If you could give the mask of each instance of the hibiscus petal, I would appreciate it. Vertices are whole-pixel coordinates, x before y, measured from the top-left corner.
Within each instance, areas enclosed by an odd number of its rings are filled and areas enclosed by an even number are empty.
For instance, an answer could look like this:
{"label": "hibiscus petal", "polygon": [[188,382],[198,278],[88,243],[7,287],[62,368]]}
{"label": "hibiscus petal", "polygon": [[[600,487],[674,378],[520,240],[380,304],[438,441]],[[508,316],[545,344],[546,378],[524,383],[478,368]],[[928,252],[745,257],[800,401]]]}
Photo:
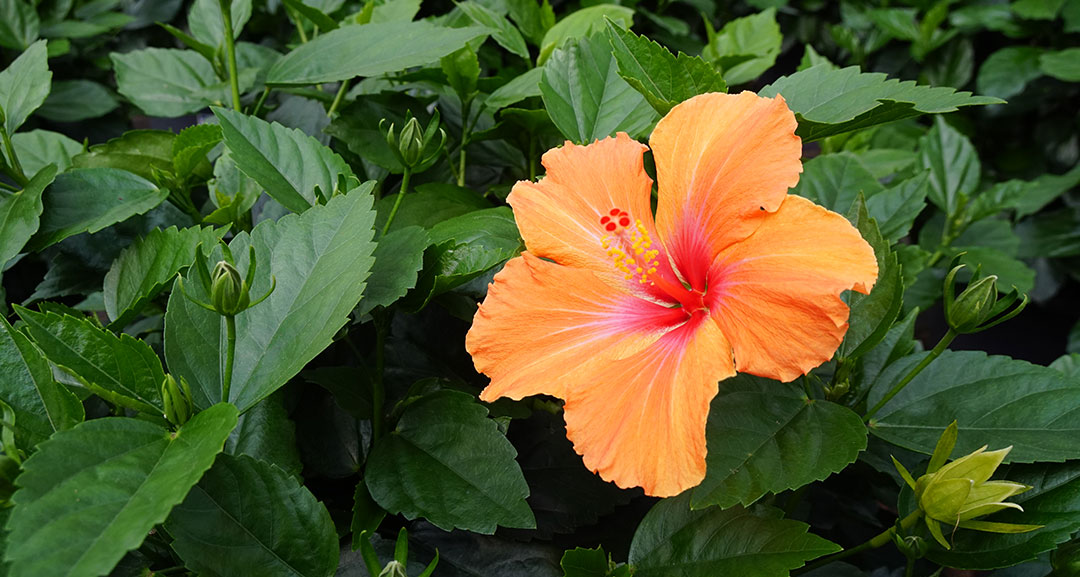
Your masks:
{"label": "hibiscus petal", "polygon": [[749,91],[736,95],[713,93],[696,96],[676,106],[659,122],[650,139],[660,185],[656,218],[659,234],[682,276],[697,290],[703,290],[707,268],[717,254],[732,244],[749,236],[771,212],[779,208],[789,188],[796,184],[801,170],[801,141],[794,133],[798,123],[782,97],[762,98]]}
{"label": "hibiscus petal", "polygon": [[566,398],[568,389],[589,382],[590,371],[647,346],[687,317],[680,309],[667,308],[613,289],[591,272],[551,263],[526,252],[521,257],[510,260],[495,277],[466,337],[466,348],[472,356],[476,369],[490,377],[491,382],[481,395],[482,400],[490,401],[503,396],[518,399],[537,393]]}
{"label": "hibiscus petal", "polygon": [[734,375],[731,348],[717,324],[703,312],[699,312],[690,321],[667,333],[652,345],[607,367],[594,376],[595,382],[570,389],[564,409],[568,436],[587,467],[621,487],[642,486],[648,495],[673,496],[700,483],[705,474],[706,439],[705,430],[710,402],[718,390],[718,381]]}
{"label": "hibiscus petal", "polygon": [[[513,208],[516,222],[526,246],[531,253],[564,265],[592,270],[607,282],[631,290],[636,290],[616,267],[603,244],[604,238],[610,234],[600,222],[613,208],[627,212],[631,223],[639,220],[652,239],[656,238],[650,203],[652,180],[644,171],[642,154],[648,148],[620,132],[616,137],[610,137],[582,147],[568,142],[563,147],[550,150],[542,157],[547,175],[538,182],[519,181],[514,187],[507,200]],[[661,253],[658,260],[666,264],[666,257]],[[653,248],[662,249],[657,241]]]}
{"label": "hibiscus petal", "polygon": [[800,197],[788,196],[777,212],[770,214],[753,235],[720,254],[710,269],[708,294],[710,309],[734,347],[737,370],[786,382],[794,379],[831,358],[840,343],[847,328],[848,306],[839,299],[840,293],[850,288],[867,294],[876,279],[878,270],[873,250],[846,219]]}

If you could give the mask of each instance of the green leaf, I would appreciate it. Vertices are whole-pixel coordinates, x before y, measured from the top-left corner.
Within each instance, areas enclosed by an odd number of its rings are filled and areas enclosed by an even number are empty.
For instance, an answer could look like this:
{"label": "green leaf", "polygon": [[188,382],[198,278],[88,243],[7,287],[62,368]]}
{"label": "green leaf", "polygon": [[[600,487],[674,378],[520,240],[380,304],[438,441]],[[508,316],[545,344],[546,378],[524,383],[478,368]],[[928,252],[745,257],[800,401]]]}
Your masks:
{"label": "green leaf", "polygon": [[154,229],[123,250],[113,263],[105,277],[103,289],[105,308],[113,327],[122,327],[131,322],[147,302],[155,298],[174,277],[191,263],[195,256],[196,247],[200,244],[209,247],[217,243],[219,236],[211,227],[178,229],[174,226],[166,229]]}
{"label": "green leaf", "polygon": [[11,194],[0,194],[0,271],[4,264],[21,252],[24,246],[38,229],[40,216],[43,210],[42,195],[45,188],[50,185],[57,173],[56,165],[48,165],[37,172],[22,191]]}
{"label": "green leaf", "polygon": [[[985,444],[993,448],[1014,446],[1007,458],[1008,462],[1058,461],[1080,458],[1080,426],[1076,417],[1080,412],[1080,385],[1067,379],[1058,371],[1002,356],[990,356],[976,351],[946,351],[919,374],[880,410],[870,424],[871,432],[882,439],[905,448],[931,454],[941,430],[956,419],[960,433],[955,455],[966,454]],[[879,377],[867,400],[869,406],[874,404],[927,353],[919,353],[897,361]]]}
{"label": "green leaf", "polygon": [[295,478],[276,466],[244,456],[235,457],[222,453],[180,506],[174,508],[164,527],[174,539],[172,547],[184,562],[186,568],[206,577],[250,574],[256,568],[259,575],[290,577],[324,577],[333,575],[339,561],[337,534],[327,509]]}
{"label": "green leaf", "polygon": [[748,577],[786,577],[791,569],[801,567],[808,560],[839,551],[841,547],[808,532],[809,527],[804,523],[780,518],[766,509],[760,517],[738,506],[727,509],[714,507],[695,511],[689,508],[689,496],[685,495],[662,500],[653,507],[637,528],[630,548],[629,564],[635,567],[635,577],[712,577],[718,575],[736,575]]}
{"label": "green leaf", "polygon": [[476,25],[484,27],[498,44],[511,53],[529,61],[529,51],[524,39],[519,31],[511,24],[509,20],[474,0],[467,0],[456,4],[458,8],[468,16]]}
{"label": "green leaf", "polygon": [[57,431],[69,429],[85,419],[83,406],[77,397],[54,380],[49,364],[42,352],[23,334],[12,327],[4,317],[0,316],[0,400],[13,409],[15,417],[15,439],[20,448],[27,451]]}
{"label": "green leaf", "polygon": [[290,419],[284,403],[283,391],[279,391],[262,400],[239,418],[238,424],[225,443],[224,452],[230,455],[239,456],[244,455],[279,467],[289,474],[299,478],[303,468],[297,444],[295,425]]}
{"label": "green leaf", "polygon": [[[268,299],[236,316],[237,340],[230,400],[244,412],[288,381],[330,343],[360,299],[374,258],[371,182],[342,195],[335,196],[327,204],[312,207],[300,215],[286,215],[279,220],[260,223],[249,235],[241,233],[229,244],[242,275],[248,267],[248,246],[255,246],[258,266],[251,293],[255,298],[270,291],[272,277],[276,279],[276,287]],[[165,353],[171,372],[187,378],[197,406],[207,406],[220,398],[221,384],[220,366],[225,357],[225,324],[221,316],[192,304],[176,289],[170,296],[165,319]],[[197,278],[189,272],[183,283],[186,291],[208,303]]]}
{"label": "green leaf", "polygon": [[[193,37],[202,43],[221,50],[225,43],[224,23],[219,0],[195,0],[189,13],[187,22]],[[252,0],[229,0],[231,4],[231,22],[234,39],[238,38],[244,26],[252,14]]]}
{"label": "green leaf", "polygon": [[48,67],[46,42],[42,40],[35,43],[28,48],[5,69],[0,74],[0,108],[5,114],[4,127],[9,136],[13,134],[35,110],[39,108],[46,99],[50,91],[52,74]]}
{"label": "green leaf", "polygon": [[[427,126],[431,118],[426,109],[426,104],[405,94],[393,93],[384,93],[369,95],[360,95],[350,104],[344,108],[324,131],[346,144],[349,150],[369,162],[395,173],[402,173],[404,168],[386,140],[386,133],[390,123],[399,129],[404,126],[406,111],[410,111],[421,125]],[[438,139],[434,139],[432,146],[436,145]]]}
{"label": "green leaf", "polygon": [[66,171],[72,164],[72,158],[83,151],[83,145],[62,134],[45,130],[32,130],[11,135],[12,144],[23,168],[27,174],[35,174],[50,164],[55,164],[60,173]]}
{"label": "green leaf", "polygon": [[73,157],[72,164],[77,168],[93,168],[108,167],[120,169],[136,175],[152,182],[158,182],[159,176],[173,173],[172,149],[177,136],[171,132],[160,130],[132,130],[104,143],[91,146],[87,152]]}
{"label": "green leaf", "polygon": [[1039,530],[1020,534],[998,534],[961,530],[951,537],[954,547],[950,552],[933,547],[928,556],[934,562],[965,569],[984,570],[1010,566],[1028,561],[1066,541],[1080,528],[1080,464],[1074,461],[1059,465],[1043,463],[1000,468],[995,477],[1031,486],[1031,489],[1008,499],[1023,507],[1023,511],[1008,510],[994,515],[991,520],[1001,522],[1043,525]]}
{"label": "green leaf", "polygon": [[1016,232],[1021,239],[1018,256],[1025,258],[1056,258],[1074,256],[1080,254],[1080,219],[1073,209],[1065,209],[1051,212],[1045,212],[1024,220],[1017,225]]}
{"label": "green leaf", "polygon": [[570,41],[596,35],[603,32],[606,27],[606,20],[610,19],[617,24],[627,28],[631,27],[634,13],[633,8],[612,4],[599,4],[574,11],[567,15],[547,31],[540,44],[540,51],[537,60],[537,66],[544,64],[554,51]]}
{"label": "green leaf", "polygon": [[876,221],[868,214],[866,205],[860,198],[848,213],[848,218],[874,250],[878,265],[878,278],[869,295],[851,292],[841,296],[850,308],[849,327],[837,352],[838,358],[857,359],[879,343],[885,336],[900,312],[903,301],[903,278],[897,255],[890,250],[890,244],[880,233]]}
{"label": "green leaf", "polygon": [[40,21],[36,11],[34,5],[21,0],[4,0],[0,5],[0,46],[14,50],[25,50],[38,38],[40,25]]}
{"label": "green leaf", "polygon": [[454,391],[444,390],[423,397],[408,406],[398,422],[396,429],[377,443],[368,458],[365,481],[375,501],[390,513],[402,514],[410,520],[422,516],[436,526],[448,531],[455,528],[492,535],[496,527],[531,528],[535,526],[535,519],[525,500],[530,492],[515,458],[516,452],[494,422],[486,417],[487,411],[470,396]]}
{"label": "green leaf", "polygon": [[1009,46],[996,51],[984,60],[980,66],[976,81],[977,90],[986,95],[1006,99],[1021,93],[1029,82],[1041,76],[1040,61],[1041,49],[1029,46]]}
{"label": "green leaf", "polygon": [[237,410],[223,403],[199,413],[175,433],[145,421],[116,417],[95,419],[54,435],[26,462],[17,483],[20,488],[14,496],[15,507],[8,522],[8,547],[6,554],[12,576],[50,575],[70,577],[94,577],[108,573],[127,552],[140,545],[155,524],[161,523],[211,465],[237,420]]}
{"label": "green leaf", "polygon": [[951,216],[957,214],[977,188],[980,180],[981,165],[976,151],[972,143],[961,133],[955,129],[941,118],[937,117],[931,130],[920,140],[918,166],[930,172],[928,197],[930,201]]}
{"label": "green leaf", "polygon": [[753,80],[772,67],[781,49],[782,37],[780,27],[776,20],[776,9],[770,8],[759,13],[729,21],[718,33],[714,33],[709,29],[709,41],[702,53],[703,58],[719,65],[722,69],[722,75],[728,85],[739,85]]}
{"label": "green leaf", "polygon": [[1078,165],[1063,175],[1044,174],[1031,181],[1013,180],[997,183],[989,189],[980,193],[974,200],[972,219],[976,219],[991,216],[1002,210],[1015,210],[1018,219],[1037,213],[1050,203],[1080,183],[1080,165]]}
{"label": "green leaf", "polygon": [[363,317],[378,306],[388,307],[402,297],[411,289],[416,286],[418,273],[423,267],[423,259],[424,251],[430,244],[429,236],[423,228],[415,226],[396,229],[380,238],[374,252],[375,261],[371,269],[371,274],[367,281],[367,287],[356,311],[357,317]]}
{"label": "green leaf", "polygon": [[554,12],[548,0],[508,0],[507,5],[509,16],[529,42],[537,46],[541,44],[546,33],[555,23],[555,17]]}
{"label": "green leaf", "polygon": [[327,199],[338,189],[339,177],[353,178],[352,171],[342,158],[310,136],[297,129],[291,129],[228,109],[214,108],[214,112],[220,121],[225,144],[237,166],[266,190],[268,194],[287,208],[300,214],[318,201],[316,186]]}
{"label": "green leaf", "polygon": [[677,104],[696,95],[709,92],[726,92],[727,86],[722,76],[716,68],[699,57],[692,57],[680,52],[677,57],[658,43],[608,22],[608,30],[620,76],[644,97],[659,114],[664,115]]}
{"label": "green leaf", "polygon": [[860,194],[867,198],[871,198],[885,189],[854,154],[848,152],[822,155],[810,160],[804,164],[804,171],[792,192],[811,200],[835,212],[846,214]]}
{"label": "green leaf", "polygon": [[127,334],[116,335],[102,328],[89,318],[49,312],[37,312],[15,305],[15,309],[26,324],[30,335],[50,361],[80,377],[86,387],[96,394],[113,403],[159,417],[163,413],[160,388],[165,376],[160,360],[148,344]]}
{"label": "green leaf", "polygon": [[473,279],[501,264],[520,253],[523,247],[511,211],[507,206],[470,212],[438,223],[428,231],[433,248],[428,250],[425,260],[424,272],[415,292],[418,302],[412,302],[413,308],[419,308],[433,296],[444,293]]}
{"label": "green leaf", "polygon": [[643,133],[657,120],[657,115],[644,97],[619,76],[617,62],[612,54],[611,46],[603,36],[597,35],[571,42],[554,52],[545,66],[540,86],[542,97],[552,121],[567,138],[575,143],[586,144],[624,131],[635,137]]}
{"label": "green leaf", "polygon": [[421,0],[388,0],[375,6],[371,15],[371,23],[379,23],[403,21],[405,22],[413,20],[420,8]]}
{"label": "green leaf", "polygon": [[[434,62],[464,46],[467,42],[489,33],[486,29],[477,27],[459,28],[446,28],[424,21],[381,23],[377,26],[345,26],[321,35],[289,52],[270,69],[266,82],[270,84],[311,84],[342,81],[359,76],[376,76]],[[342,54],[363,54],[364,58],[341,58]]]}
{"label": "green leaf", "polygon": [[28,245],[28,249],[38,251],[73,235],[85,232],[93,233],[138,214],[142,214],[159,205],[169,195],[167,190],[158,188],[152,183],[129,172],[113,168],[87,168],[71,170],[59,175],[43,195],[44,210],[39,229]]}
{"label": "green leaf", "polygon": [[955,111],[961,107],[1002,103],[999,99],[987,96],[974,96],[967,92],[957,92],[954,88],[921,86],[912,81],[887,80],[884,73],[861,73],[856,66],[840,69],[819,65],[782,78],[759,91],[762,96],[783,95],[799,122],[797,133],[805,142],[885,123],[930,113],[937,114]]}
{"label": "green leaf", "polygon": [[212,124],[201,124],[188,127],[182,130],[173,141],[172,150],[173,172],[180,178],[187,178],[197,171],[209,173],[210,169],[206,156],[223,140],[222,131],[220,126]]}
{"label": "green leaf", "polygon": [[304,17],[316,26],[325,31],[333,30],[338,28],[338,22],[320,10],[310,6],[299,0],[283,0],[283,3],[291,9]]}
{"label": "green leaf", "polygon": [[1010,4],[1010,8],[1014,13],[1022,18],[1036,20],[1054,20],[1065,2],[1065,0],[1016,0]]}
{"label": "green leaf", "polygon": [[119,102],[110,90],[101,84],[90,80],[68,80],[53,83],[52,89],[47,99],[37,113],[43,117],[56,122],[76,122],[84,120],[98,118],[113,111],[119,106]]}
{"label": "green leaf", "polygon": [[777,493],[823,479],[853,462],[866,445],[866,431],[858,415],[846,408],[827,401],[808,399],[800,386],[741,374],[721,382],[718,395],[713,399],[706,430],[708,451],[706,478],[691,493],[692,505],[696,510],[716,504],[726,508],[736,504],[749,505],[768,493]]}
{"label": "green leaf", "polygon": [[602,547],[595,549],[588,549],[579,547],[565,552],[560,563],[564,573],[564,577],[607,577],[609,573],[609,560]]}
{"label": "green leaf", "polygon": [[886,33],[894,38],[911,42],[919,41],[921,35],[916,17],[917,10],[912,8],[890,8],[888,9],[873,9],[868,11],[867,15],[871,21]]}
{"label": "green leaf", "polygon": [[532,68],[511,80],[490,94],[483,104],[486,109],[493,112],[521,101],[527,98],[541,96],[539,84],[543,74],[543,67]]}
{"label": "green leaf", "polygon": [[[411,226],[418,226],[429,229],[443,222],[467,213],[493,207],[490,202],[474,191],[450,185],[430,183],[418,186],[415,192],[410,192],[403,198],[390,229],[391,232]],[[396,199],[391,196],[387,196],[379,200],[377,206],[376,229],[381,230]]]}
{"label": "green leaf", "polygon": [[110,56],[116,73],[118,91],[149,116],[178,117],[203,109],[212,103],[224,99],[224,89],[212,96],[214,90],[220,83],[211,63],[194,51],[170,49],[148,48],[122,54],[113,52]]}
{"label": "green leaf", "polygon": [[1039,66],[1041,70],[1045,74],[1066,82],[1080,82],[1080,48],[1070,48],[1064,50],[1042,54],[1039,59]]}
{"label": "green leaf", "polygon": [[928,192],[929,172],[925,171],[920,174],[904,180],[868,198],[866,204],[869,215],[877,220],[881,234],[892,245],[908,234],[915,220],[927,205],[925,201]]}

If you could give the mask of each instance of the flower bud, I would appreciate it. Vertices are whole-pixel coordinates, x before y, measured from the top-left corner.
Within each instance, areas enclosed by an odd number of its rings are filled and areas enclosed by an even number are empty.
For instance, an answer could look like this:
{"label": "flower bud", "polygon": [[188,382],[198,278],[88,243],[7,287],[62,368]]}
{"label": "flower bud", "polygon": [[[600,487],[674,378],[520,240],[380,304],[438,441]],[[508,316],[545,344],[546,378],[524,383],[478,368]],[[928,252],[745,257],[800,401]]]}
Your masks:
{"label": "flower bud", "polygon": [[213,271],[211,289],[211,303],[219,314],[233,316],[247,308],[249,302],[248,289],[239,272],[234,266],[224,260],[218,262]]}
{"label": "flower bud", "polygon": [[925,539],[916,535],[902,536],[894,532],[893,537],[893,541],[899,551],[906,557],[913,559],[920,559],[925,556],[929,546]]}
{"label": "flower bud", "polygon": [[404,165],[408,167],[413,167],[419,164],[425,143],[423,131],[417,119],[414,117],[408,120],[401,132],[398,144],[398,149]]}
{"label": "flower bud", "polygon": [[161,385],[161,392],[164,408],[164,418],[175,426],[183,425],[193,415],[193,405],[190,388],[185,379],[181,378],[179,382],[169,373]]}
{"label": "flower bud", "polygon": [[405,566],[396,560],[392,560],[386,565],[379,574],[379,577],[408,577],[407,575]]}
{"label": "flower bud", "polygon": [[946,319],[950,327],[962,334],[974,331],[991,318],[998,295],[996,286],[997,276],[991,275],[973,282],[960,294],[945,312]]}
{"label": "flower bud", "polygon": [[1007,509],[1024,510],[1019,504],[1006,502],[1005,499],[1028,490],[1030,486],[1003,480],[989,481],[1012,447],[986,452],[986,446],[947,464],[942,464],[955,443],[957,428],[955,421],[946,430],[938,444],[926,474],[914,480],[908,471],[894,458],[894,463],[907,484],[914,490],[919,509],[924,513],[926,525],[937,542],[947,549],[951,548],[939,523],[944,523],[949,527],[1004,533],[1018,533],[1034,530],[1040,526],[993,522],[977,521],[973,519]]}

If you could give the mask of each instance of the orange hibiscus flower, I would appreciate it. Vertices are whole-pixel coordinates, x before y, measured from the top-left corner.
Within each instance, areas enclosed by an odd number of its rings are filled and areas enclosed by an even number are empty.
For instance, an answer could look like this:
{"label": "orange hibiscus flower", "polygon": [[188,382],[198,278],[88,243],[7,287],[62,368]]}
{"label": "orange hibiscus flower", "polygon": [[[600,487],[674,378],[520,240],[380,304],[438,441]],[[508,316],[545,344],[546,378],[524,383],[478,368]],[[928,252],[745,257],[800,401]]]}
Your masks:
{"label": "orange hibiscus flower", "polygon": [[568,437],[588,468],[622,487],[641,486],[649,495],[672,496],[698,484],[705,476],[705,430],[709,406],[720,381],[740,371],[789,382],[831,358],[847,329],[848,308],[838,296],[848,288],[867,294],[878,276],[874,252],[845,218],[786,191],[799,181],[801,141],[794,133],[797,122],[781,96],[771,99],[745,93],[699,95],[673,108],[658,124],[650,139],[660,187],[655,219],[649,202],[652,182],[642,166],[646,147],[622,133],[586,146],[568,144],[543,155],[547,175],[538,182],[518,182],[508,199],[527,249],[496,276],[465,340],[477,370],[492,378],[480,397],[486,401],[543,394],[563,398]]}

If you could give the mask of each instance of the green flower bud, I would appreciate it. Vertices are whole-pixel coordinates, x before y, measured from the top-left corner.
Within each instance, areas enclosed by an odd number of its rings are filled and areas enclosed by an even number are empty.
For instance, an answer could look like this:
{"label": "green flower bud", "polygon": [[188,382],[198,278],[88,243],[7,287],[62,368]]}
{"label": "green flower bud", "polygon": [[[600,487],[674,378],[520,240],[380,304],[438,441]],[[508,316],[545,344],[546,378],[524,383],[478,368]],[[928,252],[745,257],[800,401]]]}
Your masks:
{"label": "green flower bud", "polygon": [[996,286],[997,275],[990,275],[971,283],[955,300],[945,312],[946,319],[950,327],[962,334],[971,332],[976,330],[992,316],[998,293]]}
{"label": "green flower bud", "polygon": [[161,385],[161,392],[164,409],[164,418],[174,425],[179,426],[187,422],[193,414],[194,408],[190,388],[185,379],[181,378],[179,382],[169,373]]}
{"label": "green flower bud", "polygon": [[929,546],[925,539],[916,535],[902,536],[893,532],[893,542],[901,553],[907,557],[913,559],[920,559],[925,556]]}
{"label": "green flower bud", "polygon": [[379,577],[408,577],[407,575],[405,566],[400,563],[396,560],[392,560],[386,565],[379,574]]}
{"label": "green flower bud", "polygon": [[1002,533],[1018,533],[1034,530],[1041,526],[980,521],[974,519],[1006,509],[1024,510],[1019,504],[1006,502],[1007,498],[1028,490],[1029,486],[1004,480],[994,481],[989,480],[1013,447],[988,452],[984,446],[970,454],[944,465],[945,460],[955,444],[958,429],[955,422],[947,428],[934,452],[927,473],[914,480],[909,472],[894,457],[894,463],[907,484],[914,490],[919,509],[924,513],[926,525],[937,542],[947,549],[951,548],[939,523],[943,523],[950,527]]}
{"label": "green flower bud", "polygon": [[249,303],[248,289],[238,270],[227,261],[219,261],[215,267],[212,275],[211,294],[211,304],[221,315],[233,316],[247,308]]}
{"label": "green flower bud", "polygon": [[423,131],[417,119],[414,117],[408,120],[401,132],[398,144],[398,149],[404,165],[409,167],[413,167],[419,164],[424,147],[424,136]]}

